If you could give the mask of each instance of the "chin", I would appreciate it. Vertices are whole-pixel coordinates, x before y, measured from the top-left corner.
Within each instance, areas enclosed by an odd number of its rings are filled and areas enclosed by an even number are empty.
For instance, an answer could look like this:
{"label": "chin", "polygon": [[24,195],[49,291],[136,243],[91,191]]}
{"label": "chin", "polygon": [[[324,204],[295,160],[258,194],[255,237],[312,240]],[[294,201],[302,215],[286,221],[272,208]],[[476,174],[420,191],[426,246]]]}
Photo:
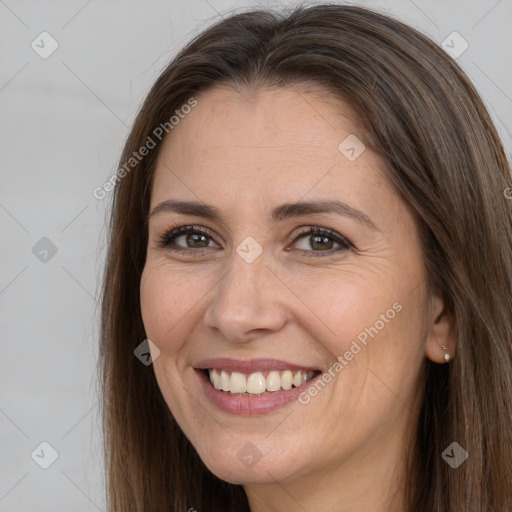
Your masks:
{"label": "chin", "polygon": [[199,450],[198,452],[201,459],[208,469],[217,477],[229,483],[238,485],[253,484],[274,484],[278,481],[284,480],[292,475],[292,468],[288,467],[291,462],[291,457],[285,457],[283,453],[280,457],[266,455],[260,451],[251,443],[242,443],[242,448],[227,448],[223,450],[219,450],[209,451],[209,456],[204,456]]}

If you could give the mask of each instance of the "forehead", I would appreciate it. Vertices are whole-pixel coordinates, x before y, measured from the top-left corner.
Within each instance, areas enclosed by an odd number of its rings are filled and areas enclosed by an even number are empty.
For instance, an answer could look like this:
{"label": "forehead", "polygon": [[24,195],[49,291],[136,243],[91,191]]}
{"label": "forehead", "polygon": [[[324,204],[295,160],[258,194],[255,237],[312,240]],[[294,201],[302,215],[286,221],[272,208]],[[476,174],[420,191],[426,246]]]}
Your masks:
{"label": "forehead", "polygon": [[223,85],[207,91],[197,96],[197,106],[179,122],[165,140],[158,159],[153,185],[152,204],[165,199],[169,195],[182,195],[188,199],[203,200],[214,198],[221,200],[235,197],[249,202],[297,200],[310,193],[321,199],[351,195],[353,199],[367,187],[378,188],[385,187],[381,160],[366,148],[356,160],[350,160],[340,149],[340,142],[365,139],[356,113],[349,105],[320,88],[311,86],[263,87],[239,91]]}

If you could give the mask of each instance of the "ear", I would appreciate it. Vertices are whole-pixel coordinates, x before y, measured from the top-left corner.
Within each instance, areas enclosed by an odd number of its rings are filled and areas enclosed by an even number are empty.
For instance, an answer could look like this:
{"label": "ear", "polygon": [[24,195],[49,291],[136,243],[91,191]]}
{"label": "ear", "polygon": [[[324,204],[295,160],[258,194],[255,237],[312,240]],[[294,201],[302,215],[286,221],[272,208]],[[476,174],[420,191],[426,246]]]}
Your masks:
{"label": "ear", "polygon": [[441,364],[446,363],[445,354],[449,354],[450,360],[454,359],[456,346],[456,332],[455,317],[452,311],[446,307],[445,302],[440,293],[431,296],[430,313],[428,319],[426,345],[426,356],[435,363]]}

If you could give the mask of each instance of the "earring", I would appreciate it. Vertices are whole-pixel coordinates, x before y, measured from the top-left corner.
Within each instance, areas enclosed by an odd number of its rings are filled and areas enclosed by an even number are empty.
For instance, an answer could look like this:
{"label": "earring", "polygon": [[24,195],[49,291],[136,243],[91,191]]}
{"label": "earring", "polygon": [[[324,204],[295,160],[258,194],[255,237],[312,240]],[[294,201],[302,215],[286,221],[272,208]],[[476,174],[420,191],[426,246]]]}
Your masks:
{"label": "earring", "polygon": [[[450,356],[447,352],[445,355],[444,353],[444,358],[446,362],[449,362],[450,360]],[[443,347],[442,345],[443,350],[448,350],[449,347],[443,345]]]}

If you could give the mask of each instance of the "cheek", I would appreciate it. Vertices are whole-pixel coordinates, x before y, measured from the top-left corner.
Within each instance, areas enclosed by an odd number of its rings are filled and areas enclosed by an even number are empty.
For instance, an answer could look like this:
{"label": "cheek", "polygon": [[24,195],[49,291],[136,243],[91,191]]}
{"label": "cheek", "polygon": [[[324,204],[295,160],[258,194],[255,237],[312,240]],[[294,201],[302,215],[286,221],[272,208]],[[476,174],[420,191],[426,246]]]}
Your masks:
{"label": "cheek", "polygon": [[336,274],[331,273],[328,280],[304,283],[302,288],[294,287],[298,296],[304,298],[304,302],[310,311],[307,315],[311,317],[311,331],[317,340],[323,344],[333,356],[337,357],[350,350],[355,340],[364,348],[364,343],[369,339],[370,335],[368,331],[375,332],[372,328],[377,322],[378,332],[388,329],[388,323],[384,323],[381,314],[390,324],[397,313],[393,307],[396,297],[396,293],[386,287],[381,286],[376,279],[366,279],[355,272],[345,272]]}
{"label": "cheek", "polygon": [[145,267],[141,280],[140,292],[141,312],[147,337],[157,345],[162,352],[169,353],[177,352],[181,347],[185,334],[196,319],[194,317],[194,305],[199,299],[199,294],[191,293],[195,288],[189,279],[177,272],[166,271],[164,267],[149,264]]}
{"label": "cheek", "polygon": [[331,374],[337,376],[329,398],[340,409],[373,411],[377,415],[395,402],[400,404],[393,393],[400,395],[405,387],[414,387],[415,371],[422,360],[424,348],[421,316],[424,305],[422,301],[424,290],[420,285],[412,293],[409,281],[401,280],[398,272],[392,275],[382,272],[371,272],[371,279],[356,272],[346,272],[335,280],[317,282],[306,296],[306,282],[296,293],[302,297],[307,297],[307,303],[315,313],[310,325],[306,327],[332,356]]}
{"label": "cheek", "polygon": [[185,279],[181,277],[179,272],[172,272],[161,264],[157,265],[150,261],[146,266],[141,277],[140,296],[142,317],[147,338],[151,340],[160,350],[160,355],[154,362],[153,367],[158,385],[169,408],[180,425],[184,427],[183,418],[187,416],[183,411],[182,404],[187,402],[187,397],[183,390],[182,374],[186,344],[191,327],[196,320],[193,318],[194,310],[193,305],[197,300],[192,300],[189,293],[184,293],[181,289],[189,290],[194,288],[189,285],[185,288]]}

